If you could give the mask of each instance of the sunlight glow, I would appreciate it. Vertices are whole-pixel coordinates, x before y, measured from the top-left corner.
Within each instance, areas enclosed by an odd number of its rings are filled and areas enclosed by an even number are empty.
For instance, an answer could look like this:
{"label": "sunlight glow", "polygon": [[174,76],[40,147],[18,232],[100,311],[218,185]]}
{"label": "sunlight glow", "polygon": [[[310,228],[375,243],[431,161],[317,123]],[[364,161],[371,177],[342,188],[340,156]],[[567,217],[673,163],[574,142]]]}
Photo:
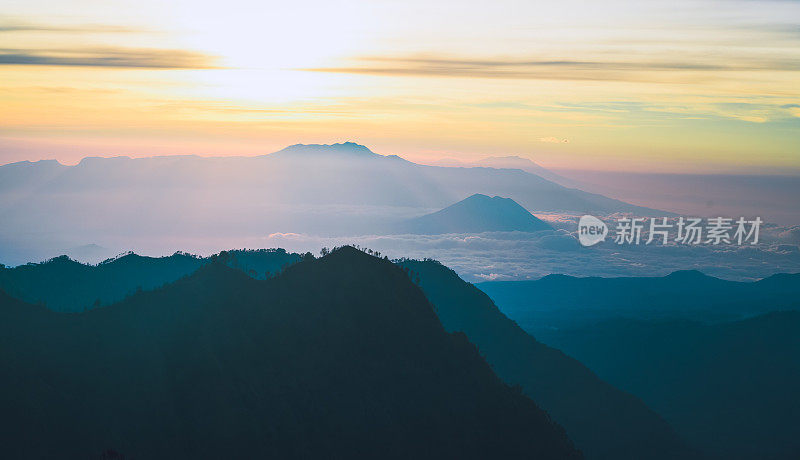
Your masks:
{"label": "sunlight glow", "polygon": [[[614,169],[799,171],[800,39],[791,20],[800,14],[800,3],[688,0],[677,2],[520,2],[511,0],[489,3],[407,1],[267,3],[250,1],[125,1],[73,0],[60,3],[12,0],[0,6],[0,104],[0,162],[52,157],[76,162],[80,145],[92,145],[92,154],[208,153],[208,148],[189,153],[198,145],[215,145],[214,153],[254,154],[282,143],[358,140],[380,151],[423,160],[440,156],[474,159],[490,155],[520,154],[551,167]],[[570,139],[569,143],[544,142],[551,138]]]}

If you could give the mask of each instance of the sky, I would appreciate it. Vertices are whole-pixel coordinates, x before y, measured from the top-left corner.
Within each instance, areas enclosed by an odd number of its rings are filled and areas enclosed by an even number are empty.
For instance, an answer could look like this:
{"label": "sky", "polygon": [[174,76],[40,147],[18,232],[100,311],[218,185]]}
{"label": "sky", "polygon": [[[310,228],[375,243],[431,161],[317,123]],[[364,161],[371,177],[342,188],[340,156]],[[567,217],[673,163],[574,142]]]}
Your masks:
{"label": "sky", "polygon": [[235,0],[213,1],[4,0],[0,6],[0,163],[53,158],[71,165],[86,156],[189,154],[208,155],[255,155],[273,152],[289,144],[356,141],[381,154],[397,154],[415,161],[455,158],[470,161],[493,155],[518,155],[550,168],[661,173],[800,174],[800,1],[683,0],[635,2],[593,1],[336,1],[262,2]]}

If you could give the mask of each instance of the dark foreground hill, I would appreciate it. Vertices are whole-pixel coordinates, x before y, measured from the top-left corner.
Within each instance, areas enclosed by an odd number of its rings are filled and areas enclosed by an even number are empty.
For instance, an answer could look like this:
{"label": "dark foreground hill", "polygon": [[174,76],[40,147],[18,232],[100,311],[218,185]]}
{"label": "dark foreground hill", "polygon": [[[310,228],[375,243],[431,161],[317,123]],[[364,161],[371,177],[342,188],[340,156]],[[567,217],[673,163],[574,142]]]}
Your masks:
{"label": "dark foreground hill", "polygon": [[669,425],[639,399],[608,384],[579,362],[560,351],[540,343],[499,311],[490,298],[474,286],[461,280],[455,272],[434,261],[403,261],[401,265],[412,271],[415,277],[419,277],[421,287],[435,307],[440,320],[447,331],[463,331],[478,348],[500,378],[510,384],[517,384],[561,425],[589,459],[666,459],[691,458],[696,454],[689,450],[677,436]]}
{"label": "dark foreground hill", "polygon": [[666,418],[681,435],[698,446],[725,459],[800,459],[800,311],[772,313],[740,321],[712,324],[689,321],[668,321],[610,320],[587,326],[550,331],[543,339],[576,357],[611,383],[637,395]]}
{"label": "dark foreground hill", "polygon": [[492,197],[481,194],[474,194],[465,199],[436,212],[406,221],[400,225],[400,232],[425,234],[462,233],[474,233],[494,231],[515,231],[532,232],[552,229],[549,225],[536,217],[512,199],[498,196]]}
{"label": "dark foreground hill", "polygon": [[322,259],[302,261],[275,278],[259,281],[219,263],[208,264],[192,275],[155,291],[138,293],[117,304],[77,314],[56,313],[0,294],[0,412],[5,423],[0,438],[3,458],[91,458],[109,447],[132,458],[507,458],[567,459],[580,457],[561,428],[529,399],[500,381],[463,334],[447,334],[424,295],[397,266],[346,247]]}
{"label": "dark foreground hill", "polygon": [[28,264],[10,268],[0,267],[0,288],[12,296],[31,303],[43,304],[51,310],[69,312],[78,312],[115,302],[140,290],[151,290],[190,274],[215,259],[229,266],[240,269],[255,278],[265,278],[280,271],[284,267],[300,260],[300,254],[288,253],[282,249],[266,250],[240,250],[224,251],[212,257],[200,257],[184,253],[176,253],[171,256],[154,258],[129,253],[117,258],[108,260],[97,265],[87,265],[62,256],[37,264]]}

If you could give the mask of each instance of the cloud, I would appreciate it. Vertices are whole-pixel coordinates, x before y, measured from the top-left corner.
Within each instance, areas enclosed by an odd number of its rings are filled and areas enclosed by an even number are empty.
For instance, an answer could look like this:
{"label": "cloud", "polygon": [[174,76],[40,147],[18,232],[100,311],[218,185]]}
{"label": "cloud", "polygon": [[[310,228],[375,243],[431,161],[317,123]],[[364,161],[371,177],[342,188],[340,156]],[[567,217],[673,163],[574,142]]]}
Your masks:
{"label": "cloud", "polygon": [[[187,50],[107,47],[83,47],[81,48],[58,48],[42,49],[20,48],[0,48],[0,65],[53,66],[73,66],[123,68],[175,69],[188,69],[213,68],[213,56]],[[88,34],[129,33],[144,33],[153,31],[136,27],[110,24],[60,24],[27,22],[7,20],[0,20],[0,33],[28,32],[83,35]]]}
{"label": "cloud", "polygon": [[780,106],[783,109],[787,110],[792,116],[796,117],[800,117],[800,104],[787,104]]}
{"label": "cloud", "polygon": [[644,60],[636,61],[568,60],[511,59],[505,58],[479,59],[457,58],[444,55],[425,56],[412,56],[382,57],[368,56],[356,58],[357,65],[351,66],[311,68],[301,69],[307,71],[396,76],[433,77],[456,77],[479,78],[580,80],[649,82],[653,81],[668,82],[691,82],[703,77],[687,75],[692,72],[757,71],[763,70],[800,71],[800,60],[790,59],[741,59],[734,62],[726,63],[697,60],[673,61]]}
{"label": "cloud", "polygon": [[144,32],[147,30],[131,27],[118,25],[104,24],[51,24],[11,21],[0,21],[0,32],[44,32],[67,33],[135,33]]}
{"label": "cloud", "polygon": [[[178,249],[206,255],[233,248],[260,248],[281,247],[294,252],[318,252],[323,246],[330,247],[346,244],[355,244],[378,251],[392,259],[401,257],[438,259],[471,283],[490,279],[535,279],[555,272],[578,276],[662,276],[677,270],[696,269],[710,275],[733,280],[749,280],[758,279],[777,273],[800,273],[799,227],[771,227],[763,229],[762,242],[755,246],[745,245],[617,245],[611,239],[590,248],[580,246],[575,237],[578,216],[574,216],[573,229],[536,232],[487,232],[479,234],[411,235],[374,235],[330,237],[301,233],[274,233],[270,235],[190,239],[182,238],[166,244],[160,240],[132,243],[127,237],[102,245],[118,252],[131,248],[139,254],[158,255],[170,254]],[[0,235],[0,251],[6,264],[45,259],[63,253],[61,246],[49,249],[44,255],[41,245],[8,239]],[[40,251],[41,257],[33,257],[30,251]]]}
{"label": "cloud", "polygon": [[56,49],[36,50],[14,49],[0,49],[0,65],[59,66],[72,66],[126,68],[168,69],[195,69],[214,68],[212,56],[185,50],[117,48],[82,48],[80,49]]}
{"label": "cloud", "polygon": [[296,240],[306,238],[306,236],[302,234],[289,232],[276,232],[268,235],[266,239],[274,239],[278,240],[281,239]]}
{"label": "cloud", "polygon": [[775,236],[776,240],[789,243],[796,244],[800,244],[800,226],[794,226],[790,227],[777,228],[775,231],[776,235]]}
{"label": "cloud", "polygon": [[500,280],[506,278],[510,278],[506,275],[495,273],[484,274],[480,273],[475,275],[477,277],[487,281],[493,281]]}
{"label": "cloud", "polygon": [[677,270],[696,269],[711,275],[734,280],[752,280],[783,272],[800,272],[800,250],[797,246],[797,227],[772,227],[764,229],[762,242],[755,246],[745,245],[621,245],[608,241],[590,248],[580,247],[575,236],[578,216],[573,216],[572,230],[560,230],[531,233],[521,232],[487,232],[479,234],[408,235],[371,235],[347,237],[324,237],[295,233],[289,238],[276,234],[258,241],[241,242],[230,247],[282,247],[295,252],[317,251],[324,246],[330,247],[345,244],[355,244],[377,250],[389,257],[434,258],[452,268],[468,281],[474,282],[495,279],[534,279],[554,272],[580,276],[662,276]]}
{"label": "cloud", "polygon": [[557,137],[551,137],[553,136],[549,137],[544,137],[537,139],[541,142],[548,143],[569,143],[569,140],[565,138],[562,139]]}

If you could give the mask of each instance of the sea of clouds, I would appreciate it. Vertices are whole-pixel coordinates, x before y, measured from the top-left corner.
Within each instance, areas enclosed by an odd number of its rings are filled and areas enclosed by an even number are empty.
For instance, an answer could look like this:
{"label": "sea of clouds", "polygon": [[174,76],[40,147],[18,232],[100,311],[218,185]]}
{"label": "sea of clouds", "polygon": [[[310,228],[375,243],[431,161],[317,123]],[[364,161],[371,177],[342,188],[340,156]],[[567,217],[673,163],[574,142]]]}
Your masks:
{"label": "sea of clouds", "polygon": [[[469,281],[533,279],[554,273],[582,276],[662,276],[677,270],[697,270],[710,275],[732,280],[756,280],[778,273],[800,273],[800,226],[762,225],[758,244],[701,244],[697,245],[655,242],[651,244],[617,244],[611,237],[596,246],[584,247],[579,244],[576,233],[579,216],[566,214],[546,214],[538,216],[553,225],[554,230],[533,233],[519,232],[488,232],[476,234],[410,235],[372,235],[348,237],[324,238],[294,233],[273,233],[261,239],[265,246],[276,246],[298,251],[313,250],[320,247],[353,244],[379,251],[391,258],[434,258],[452,268]],[[605,216],[604,220],[612,224],[617,216]]]}
{"label": "sea of clouds", "polygon": [[[128,249],[143,255],[164,256],[179,250],[206,255],[233,248],[284,248],[289,251],[318,253],[321,248],[352,244],[378,251],[390,258],[434,258],[452,268],[467,281],[535,279],[553,273],[581,276],[662,276],[677,270],[694,269],[713,276],[733,280],[756,280],[778,273],[800,273],[800,226],[762,225],[759,244],[690,245],[670,243],[638,244],[616,244],[612,236],[592,247],[581,247],[576,236],[578,215],[554,214],[536,214],[551,224],[555,229],[533,233],[523,232],[491,232],[468,234],[419,235],[415,234],[332,236],[322,236],[310,233],[275,232],[259,235],[180,237],[162,237],[96,241],[100,243],[33,254],[18,245],[13,246],[18,256],[1,261],[9,265],[39,261],[64,253],[77,260],[94,264]],[[614,216],[606,216],[602,218],[613,231]]]}
{"label": "sea of clouds", "polygon": [[265,246],[276,246],[298,251],[316,247],[355,244],[377,250],[391,258],[435,258],[456,271],[465,279],[473,282],[491,280],[537,279],[547,274],[558,273],[579,276],[662,276],[677,270],[695,269],[710,275],[733,280],[755,280],[777,273],[800,272],[800,249],[797,245],[774,241],[765,241],[756,245],[646,245],[617,244],[609,240],[592,247],[581,247],[573,232],[560,229],[535,233],[513,232],[489,232],[476,234],[414,235],[380,235],[343,238],[321,238],[299,234],[272,234],[264,239]]}

